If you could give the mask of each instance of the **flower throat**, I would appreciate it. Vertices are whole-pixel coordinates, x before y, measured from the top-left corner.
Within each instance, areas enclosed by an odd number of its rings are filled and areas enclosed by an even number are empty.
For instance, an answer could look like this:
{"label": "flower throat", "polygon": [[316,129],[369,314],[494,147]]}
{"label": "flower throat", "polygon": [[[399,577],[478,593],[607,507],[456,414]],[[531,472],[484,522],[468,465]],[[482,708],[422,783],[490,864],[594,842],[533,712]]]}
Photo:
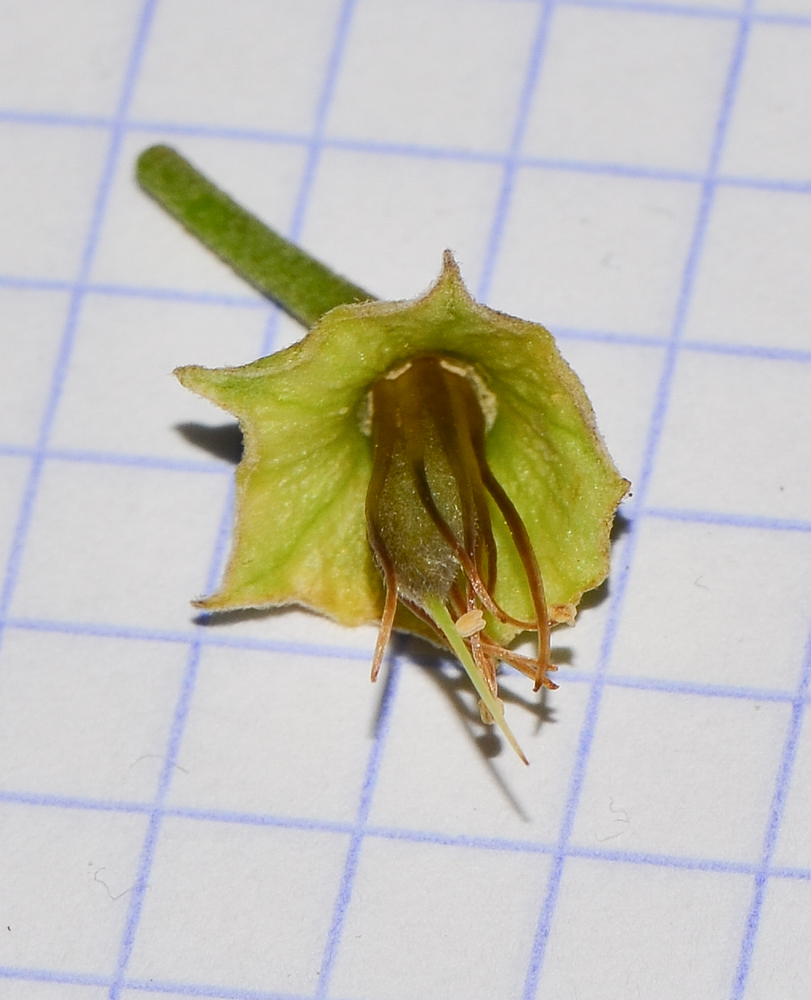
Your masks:
{"label": "flower throat", "polygon": [[[549,623],[542,578],[526,527],[516,509],[490,469],[485,453],[486,419],[475,372],[455,359],[440,355],[422,355],[384,374],[370,389],[373,468],[366,499],[366,517],[369,542],[383,576],[386,592],[385,606],[372,669],[373,678],[377,675],[395,619],[398,600],[429,627],[435,638],[458,654],[458,639],[462,641],[493,697],[497,694],[496,665],[503,660],[535,680],[535,688],[556,686],[549,680]],[[498,555],[491,517],[502,517],[523,567],[532,601],[534,620],[525,622],[510,615],[494,598],[498,569]],[[535,659],[513,653],[488,636],[486,617],[538,633],[538,654]]]}

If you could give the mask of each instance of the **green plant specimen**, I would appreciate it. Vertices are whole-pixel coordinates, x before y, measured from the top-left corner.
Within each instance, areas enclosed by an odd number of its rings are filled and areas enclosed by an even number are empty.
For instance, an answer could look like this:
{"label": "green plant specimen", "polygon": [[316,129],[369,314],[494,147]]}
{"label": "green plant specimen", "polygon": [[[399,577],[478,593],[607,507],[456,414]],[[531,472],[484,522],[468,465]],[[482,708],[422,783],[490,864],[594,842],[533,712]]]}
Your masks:
{"label": "green plant specimen", "polygon": [[[606,579],[614,511],[630,485],[619,476],[600,438],[586,393],[543,327],[490,310],[471,298],[448,251],[438,280],[426,294],[412,301],[382,303],[333,273],[248,214],[171,149],[156,146],[140,156],[137,177],[146,190],[238,272],[313,329],[298,344],[242,367],[211,370],[195,366],[177,369],[180,382],[239,418],[246,448],[237,472],[236,521],[231,555],[219,591],[196,604],[210,611],[301,604],[346,625],[381,623],[371,674],[376,678],[392,628],[416,632],[455,653],[479,695],[483,720],[496,722],[517,753],[525,759],[506,722],[497,690],[497,664],[505,661],[532,679],[535,687],[555,687],[549,677],[549,626],[573,620],[581,595]],[[537,632],[537,656],[525,657],[508,648],[517,633]]]}

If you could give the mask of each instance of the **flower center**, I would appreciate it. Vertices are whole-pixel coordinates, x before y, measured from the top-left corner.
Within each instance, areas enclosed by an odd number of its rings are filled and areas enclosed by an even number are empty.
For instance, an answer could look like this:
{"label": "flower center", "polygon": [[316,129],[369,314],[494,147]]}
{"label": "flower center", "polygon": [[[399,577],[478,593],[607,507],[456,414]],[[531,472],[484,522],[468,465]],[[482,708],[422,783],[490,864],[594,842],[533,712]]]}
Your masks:
{"label": "flower center", "polygon": [[[386,585],[386,602],[371,674],[377,676],[399,602],[420,618],[440,643],[458,654],[457,639],[463,644],[493,697],[497,693],[496,666],[502,659],[534,679],[536,690],[542,685],[555,687],[549,679],[549,623],[540,571],[524,522],[491,471],[484,451],[488,422],[483,405],[491,398],[473,370],[449,357],[421,354],[378,378],[370,389],[373,468],[366,500],[367,536]],[[510,615],[494,599],[499,556],[491,518],[502,517],[522,564],[532,599],[535,620],[525,622]],[[513,653],[488,636],[487,618],[538,632],[538,655],[535,659]],[[449,621],[454,635],[447,634]]]}

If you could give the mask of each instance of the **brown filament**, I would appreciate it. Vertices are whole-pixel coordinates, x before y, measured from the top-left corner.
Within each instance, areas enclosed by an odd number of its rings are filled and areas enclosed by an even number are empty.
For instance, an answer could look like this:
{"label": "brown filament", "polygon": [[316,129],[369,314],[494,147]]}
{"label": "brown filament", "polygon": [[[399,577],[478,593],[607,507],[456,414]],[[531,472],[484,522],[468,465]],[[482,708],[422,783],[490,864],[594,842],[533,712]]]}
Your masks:
{"label": "brown filament", "polygon": [[534,689],[538,691],[544,683],[546,673],[549,668],[550,640],[549,618],[542,577],[534,550],[525,525],[514,505],[492,472],[486,458],[484,440],[483,426],[474,425],[472,429],[475,436],[472,443],[480,468],[483,482],[500,511],[510,532],[528,581],[535,614],[538,640],[538,655]]}
{"label": "brown filament", "polygon": [[371,670],[371,681],[376,681],[391,634],[397,607],[398,591],[396,574],[394,565],[383,542],[379,511],[376,499],[380,494],[391,466],[393,454],[392,441],[395,436],[393,427],[386,425],[376,428],[375,443],[375,459],[367,491],[366,504],[367,537],[383,577],[385,590],[385,604],[377,639]]}
{"label": "brown filament", "polygon": [[[537,659],[519,654],[492,641],[486,635],[481,638],[486,654],[510,665],[534,681],[537,673]],[[551,690],[557,689],[558,685],[545,675],[543,682],[543,686]],[[547,663],[547,671],[554,672],[558,669],[555,664]]]}

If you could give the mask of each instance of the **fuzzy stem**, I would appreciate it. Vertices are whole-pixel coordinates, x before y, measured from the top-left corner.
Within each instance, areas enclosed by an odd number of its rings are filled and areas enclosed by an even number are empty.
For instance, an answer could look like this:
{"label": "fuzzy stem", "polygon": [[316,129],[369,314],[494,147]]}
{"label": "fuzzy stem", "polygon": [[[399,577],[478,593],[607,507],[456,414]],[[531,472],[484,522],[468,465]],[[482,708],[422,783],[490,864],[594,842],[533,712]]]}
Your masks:
{"label": "fuzzy stem", "polygon": [[198,239],[259,291],[272,299],[303,325],[312,326],[328,311],[338,305],[373,299],[370,294],[337,274],[268,227],[222,192],[173,149],[159,145],[146,150],[138,157],[136,175],[141,187]]}
{"label": "fuzzy stem", "polygon": [[490,690],[483,675],[477,666],[455,625],[451,616],[440,599],[434,596],[422,597],[425,607],[450,644],[453,651],[463,666],[480,697],[512,748],[524,763],[528,762],[515,737],[506,722],[502,705]]}

